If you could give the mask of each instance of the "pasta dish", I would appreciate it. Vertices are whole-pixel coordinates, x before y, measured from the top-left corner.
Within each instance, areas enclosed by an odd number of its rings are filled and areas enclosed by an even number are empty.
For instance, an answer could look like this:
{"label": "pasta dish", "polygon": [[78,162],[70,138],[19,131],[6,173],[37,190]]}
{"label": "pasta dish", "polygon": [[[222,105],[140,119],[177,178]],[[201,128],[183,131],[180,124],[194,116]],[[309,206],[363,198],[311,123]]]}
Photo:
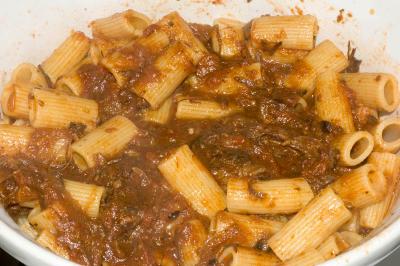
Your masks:
{"label": "pasta dish", "polygon": [[361,243],[372,230],[379,227],[390,213],[398,197],[400,157],[395,154],[400,148],[400,118],[386,115],[398,107],[400,97],[396,77],[387,73],[359,73],[360,60],[355,59],[355,51],[349,44],[347,55],[329,40],[316,40],[319,29],[316,17],[310,15],[282,16],[262,16],[246,22],[225,18],[216,19],[212,26],[187,22],[175,11],[155,21],[136,11],[128,10],[91,22],[92,38],[75,30],[40,64],[23,63],[15,68],[1,95],[2,118],[0,125],[0,201],[25,235],[58,255],[82,265],[154,265],[169,266],[316,265],[335,257]]}

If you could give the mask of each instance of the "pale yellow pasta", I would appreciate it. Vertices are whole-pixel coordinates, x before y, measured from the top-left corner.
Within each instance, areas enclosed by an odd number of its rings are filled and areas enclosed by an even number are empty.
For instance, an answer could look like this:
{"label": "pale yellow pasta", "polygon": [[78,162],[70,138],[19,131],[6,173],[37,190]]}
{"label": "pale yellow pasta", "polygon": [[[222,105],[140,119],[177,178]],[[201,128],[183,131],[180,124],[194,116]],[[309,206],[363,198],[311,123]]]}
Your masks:
{"label": "pale yellow pasta", "polygon": [[172,115],[173,107],[173,102],[172,97],[171,97],[164,101],[164,102],[160,107],[159,109],[155,110],[150,109],[145,111],[144,116],[144,120],[149,121],[160,124],[164,124],[168,123]]}
{"label": "pale yellow pasta", "polygon": [[201,214],[211,218],[219,211],[225,209],[226,205],[226,201],[224,193],[207,169],[203,165],[195,156],[187,145],[183,145],[176,150],[158,165],[159,170],[171,186],[175,190],[182,194],[195,210]]}
{"label": "pale yellow pasta", "polygon": [[346,166],[354,166],[359,164],[365,160],[370,154],[373,150],[374,146],[374,140],[372,136],[369,132],[365,131],[355,131],[357,132],[348,133],[340,136],[334,141],[333,145],[339,152],[340,159],[339,160],[339,164]]}
{"label": "pale yellow pasta", "polygon": [[342,127],[346,133],[354,132],[355,130],[352,114],[351,106],[343,88],[338,77],[338,74],[332,71],[327,71],[319,75],[316,81],[316,87],[314,95],[315,103],[315,111],[318,116],[323,120],[327,121],[335,125]]}
{"label": "pale yellow pasta", "polygon": [[70,180],[64,179],[64,185],[65,189],[69,192],[71,196],[79,205],[86,214],[90,217],[96,218],[98,216],[101,200],[104,195],[105,189],[104,187]]}
{"label": "pale yellow pasta", "polygon": [[32,226],[29,222],[27,218],[25,217],[20,217],[19,219],[18,217],[17,223],[20,229],[25,235],[31,239],[35,239],[37,237],[38,233]]}
{"label": "pale yellow pasta", "polygon": [[93,129],[96,125],[98,117],[98,105],[96,101],[67,95],[59,92],[35,89],[33,89],[29,99],[29,116],[30,124],[34,127],[63,128],[68,128],[71,123],[80,123],[86,126],[87,131]]}
{"label": "pale yellow pasta", "polygon": [[233,58],[241,56],[242,50],[244,47],[244,34],[242,29],[245,24],[239,21],[225,18],[220,18],[214,21],[214,28],[211,37],[213,51],[217,53],[223,58]]}
{"label": "pale yellow pasta", "polygon": [[15,118],[29,119],[29,112],[28,97],[30,93],[34,87],[30,84],[21,84],[11,83],[6,85],[2,93],[1,100],[1,104],[2,110],[6,115]]}
{"label": "pale yellow pasta", "polygon": [[90,46],[88,55],[93,63],[94,65],[98,65],[102,59],[103,57],[102,51],[99,46],[98,43],[93,40],[92,39]]}
{"label": "pale yellow pasta", "polygon": [[155,31],[155,32],[145,37],[141,37],[136,40],[132,43],[130,43],[123,47],[109,54],[102,58],[101,63],[105,68],[111,72],[116,80],[118,85],[121,86],[125,85],[128,80],[127,71],[138,71],[141,66],[140,60],[133,60],[131,55],[134,49],[135,50],[141,49],[143,51],[137,53],[145,53],[145,56],[150,56],[146,54],[148,53],[152,55],[157,54],[164,48],[169,44],[169,39],[166,33],[159,31]]}
{"label": "pale yellow pasta", "polygon": [[47,230],[51,232],[56,232],[56,229],[55,224],[57,221],[58,217],[53,208],[50,207],[36,214],[29,215],[28,218],[30,224],[40,231],[45,230]]}
{"label": "pale yellow pasta", "polygon": [[359,244],[363,239],[363,237],[359,234],[354,232],[348,231],[343,231],[339,233],[343,240],[351,246],[355,246]]}
{"label": "pale yellow pasta", "polygon": [[178,102],[177,107],[176,114],[176,118],[181,119],[217,119],[237,113],[241,111],[239,107],[233,104],[228,104],[224,105],[214,101],[198,100],[182,100]]}
{"label": "pale yellow pasta", "polygon": [[268,244],[276,255],[282,260],[288,260],[312,248],[316,248],[327,238],[351,218],[351,212],[345,207],[344,203],[339,196],[337,196],[333,190],[329,188],[325,188],[304,208],[298,213],[276,234],[269,239]]}
{"label": "pale yellow pasta", "polygon": [[216,82],[214,81],[210,83],[206,81],[197,85],[193,86],[198,89],[208,93],[213,93],[219,95],[231,95],[236,94],[246,89],[247,87],[244,83],[239,81],[245,81],[247,80],[255,86],[261,86],[263,82],[262,80],[261,65],[260,63],[254,63],[249,65],[232,67],[225,70],[220,74],[222,78],[221,78]]}
{"label": "pale yellow pasta", "polygon": [[201,221],[194,219],[196,220],[190,220],[186,226],[184,230],[185,230],[185,235],[183,241],[179,243],[181,257],[183,262],[183,266],[193,266],[197,265],[200,260],[199,251],[204,245],[207,239],[207,232],[204,226]]}
{"label": "pale yellow pasta", "polygon": [[59,47],[55,49],[53,53],[40,65],[42,69],[49,78],[53,85],[59,77],[66,74],[72,70],[87,54],[89,50],[90,46],[90,41],[83,33],[79,32],[73,32]]}
{"label": "pale yellow pasta", "polygon": [[313,249],[308,250],[293,258],[282,263],[281,266],[314,266],[319,265],[319,264],[324,262],[325,260],[321,253],[317,250],[313,248]]}
{"label": "pale yellow pasta", "polygon": [[350,220],[340,228],[344,231],[349,231],[357,233],[360,229],[360,217],[359,210],[355,209],[353,209],[352,212],[352,216]]}
{"label": "pale yellow pasta", "polygon": [[103,156],[105,159],[109,159],[121,152],[127,144],[131,141],[134,136],[138,134],[138,129],[130,120],[122,116],[115,116],[98,127],[71,145],[72,155],[75,163],[80,169],[84,170],[95,166],[99,156]]}
{"label": "pale yellow pasta", "polygon": [[393,185],[396,181],[396,180],[399,176],[400,168],[400,156],[397,155],[392,153],[386,152],[372,152],[368,158],[368,163],[375,165],[377,169],[378,169],[383,172],[389,183]]}
{"label": "pale yellow pasta", "polygon": [[375,143],[375,150],[378,151],[393,152],[393,153],[397,152],[400,148],[400,118],[396,117],[391,117],[385,119],[381,121],[371,130],[371,134],[373,135]]}
{"label": "pale yellow pasta", "polygon": [[97,38],[112,39],[131,39],[140,36],[145,28],[152,22],[146,15],[130,9],[120,13],[116,13],[108,17],[95,20],[90,24],[92,30],[93,36]]}
{"label": "pale yellow pasta", "polygon": [[290,88],[299,89],[305,91],[308,98],[314,91],[316,77],[326,71],[340,72],[348,66],[348,61],[345,55],[329,40],[325,40],[319,44],[302,59],[295,63],[292,72],[288,76],[285,82],[285,85]]}
{"label": "pale yellow pasta", "polygon": [[[138,95],[142,97],[150,104],[153,109],[157,109],[175,90],[192,71],[193,65],[188,52],[190,49],[180,42],[176,42],[167,48],[167,50],[160,56],[156,59],[153,65],[147,67],[137,82],[133,85],[132,90]],[[155,72],[158,75],[154,75]]]}
{"label": "pale yellow pasta", "polygon": [[316,36],[318,29],[317,20],[314,16],[308,15],[300,16],[263,16],[253,20],[251,27],[251,40],[256,43],[264,42],[271,43],[280,43],[283,48],[311,50],[314,46],[314,36]]}
{"label": "pale yellow pasta", "polygon": [[388,153],[375,153],[370,159],[369,157],[369,162],[376,162],[375,165],[377,169],[380,169],[386,177],[388,189],[384,196],[384,198],[380,201],[360,209],[360,225],[366,228],[374,229],[381,225],[384,219],[389,213],[392,206],[393,199],[395,198],[395,190],[398,183],[399,178],[398,174],[400,163],[399,157],[396,155]]}
{"label": "pale yellow pasta", "polygon": [[230,212],[240,213],[263,214],[288,214],[297,212],[307,205],[307,204],[314,196],[310,186],[305,179],[301,178],[284,179],[265,181],[258,181],[249,184],[247,180],[232,178],[228,181],[227,188],[227,207]]}
{"label": "pale yellow pasta", "polygon": [[20,202],[19,205],[26,208],[32,208],[32,209],[40,205],[39,202],[39,200],[34,200],[30,201]]}
{"label": "pale yellow pasta", "polygon": [[42,72],[35,66],[33,64],[27,63],[22,63],[16,67],[12,73],[11,82],[12,84],[26,85],[30,84],[30,85],[39,87],[43,88],[47,88],[48,87],[46,79]]}
{"label": "pale yellow pasta", "polygon": [[74,72],[74,73],[64,76],[58,80],[54,88],[58,91],[71,95],[79,96],[83,93],[84,87],[83,81],[78,73]]}
{"label": "pale yellow pasta", "polygon": [[14,155],[18,153],[23,153],[28,145],[31,138],[32,132],[33,134],[34,129],[30,127],[9,125],[3,124],[5,125],[0,125],[0,150],[1,154],[10,156]]}
{"label": "pale yellow pasta", "polygon": [[172,12],[162,18],[156,25],[159,25],[161,29],[168,34],[171,40],[179,41],[191,48],[189,51],[192,61],[196,65],[204,55],[208,53],[204,45],[194,35],[188,24],[184,20],[177,12]]}
{"label": "pale yellow pasta", "polygon": [[388,188],[386,179],[381,171],[371,164],[366,164],[340,177],[339,179],[332,184],[332,187],[346,203],[356,208],[361,208],[378,202],[382,200],[387,192]]}
{"label": "pale yellow pasta", "polygon": [[348,249],[350,246],[342,237],[339,233],[334,233],[334,234],[327,238],[317,249],[324,258],[326,260],[328,260],[335,257],[339,254]]}
{"label": "pale yellow pasta", "polygon": [[400,101],[400,95],[396,78],[393,75],[384,73],[345,73],[340,75],[341,78],[350,89],[355,92],[357,99],[363,104],[368,107],[382,111],[391,112],[395,110],[399,105]]}
{"label": "pale yellow pasta", "polygon": [[46,248],[47,248],[56,254],[63,257],[69,260],[69,256],[67,251],[62,247],[57,244],[57,242],[56,238],[54,234],[47,230],[43,230],[36,239],[36,242],[40,245]]}
{"label": "pale yellow pasta", "polygon": [[270,253],[266,253],[256,249],[237,246],[229,246],[223,250],[221,254],[218,258],[218,263],[225,263],[222,265],[237,266],[242,266],[246,265],[257,266],[274,266],[279,263],[279,259],[274,255]]}
{"label": "pale yellow pasta", "polygon": [[213,234],[224,231],[224,230],[233,225],[237,226],[242,236],[240,243],[243,246],[249,247],[253,247],[259,240],[266,240],[279,231],[283,227],[284,223],[278,221],[262,218],[258,216],[252,215],[244,215],[232,213],[225,211],[220,211],[211,221],[210,228],[210,232]]}
{"label": "pale yellow pasta", "polygon": [[280,47],[274,52],[272,56],[268,56],[265,58],[268,58],[283,64],[294,64],[296,61],[301,60],[305,58],[305,57],[310,52],[306,50],[292,49],[288,49]]}

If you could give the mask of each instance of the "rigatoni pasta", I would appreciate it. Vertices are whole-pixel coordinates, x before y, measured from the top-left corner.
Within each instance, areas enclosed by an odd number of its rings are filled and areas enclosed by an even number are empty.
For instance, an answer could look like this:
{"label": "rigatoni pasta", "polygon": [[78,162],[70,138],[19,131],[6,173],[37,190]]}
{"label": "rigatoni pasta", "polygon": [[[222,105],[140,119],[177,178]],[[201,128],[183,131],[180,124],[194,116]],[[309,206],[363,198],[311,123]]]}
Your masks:
{"label": "rigatoni pasta", "polygon": [[400,148],[400,119],[396,117],[391,117],[385,119],[381,121],[371,130],[371,134],[373,135],[376,146],[375,145],[375,150],[380,151],[393,152],[397,152]]}
{"label": "rigatoni pasta", "polygon": [[222,58],[234,58],[240,56],[244,47],[244,35],[243,31],[244,23],[239,21],[225,18],[220,18],[214,21],[214,29],[211,34],[212,47],[215,53],[219,53]]}
{"label": "rigatoni pasta", "polygon": [[303,16],[263,16],[254,20],[253,21],[251,27],[251,40],[254,42],[259,42],[280,43],[283,48],[311,50],[314,46],[314,36],[316,36],[318,29],[317,21],[315,17],[310,15]]}
{"label": "rigatoni pasta", "polygon": [[58,78],[72,70],[87,54],[89,50],[90,46],[90,41],[83,33],[79,32],[73,32],[40,66],[53,84],[57,81]]}
{"label": "rigatoni pasta", "polygon": [[332,123],[343,128],[343,130],[347,133],[353,132],[355,129],[352,114],[352,112],[349,101],[345,94],[344,90],[341,84],[339,79],[338,74],[333,71],[327,71],[320,75],[319,75],[316,81],[316,87],[314,96],[315,98],[315,105],[316,113],[321,119]]}
{"label": "rigatoni pasta", "polygon": [[174,91],[192,71],[192,67],[193,65],[188,50],[192,49],[179,42],[171,45],[161,56],[156,59],[155,63],[147,68],[141,78],[134,84],[132,89],[134,92],[148,101],[152,108],[157,109]]}
{"label": "rigatoni pasta", "polygon": [[398,88],[398,84],[396,78],[392,75],[384,73],[345,73],[340,75],[340,77],[351,90],[355,92],[357,99],[367,106],[371,108],[377,109],[380,111],[392,112],[397,108],[400,102],[400,93]]}
{"label": "rigatoni pasta", "polygon": [[212,101],[198,100],[192,100],[183,100],[179,101],[177,105],[176,116],[179,119],[216,119],[231,115],[240,112],[241,110],[240,108],[232,104],[221,104],[217,102]]}
{"label": "rigatoni pasta", "polygon": [[366,164],[344,175],[337,180],[333,183],[332,187],[339,196],[347,203],[354,207],[359,208],[367,206],[378,202],[383,199],[387,192],[388,186],[386,179],[381,171],[371,164]]}
{"label": "rigatoni pasta", "polygon": [[11,214],[26,235],[54,252],[79,264],[113,266],[118,264],[137,265],[187,266],[217,264],[226,265],[318,265],[369,239],[367,232],[380,226],[389,214],[400,193],[399,179],[400,157],[394,154],[400,147],[400,120],[395,116],[380,116],[379,112],[392,112],[400,102],[396,77],[386,73],[358,73],[360,61],[355,56],[355,49],[348,48],[347,58],[337,46],[327,39],[316,45],[317,19],[312,15],[280,16],[262,16],[250,21],[222,18],[215,20],[213,26],[187,22],[175,11],[154,22],[141,12],[127,10],[91,22],[92,38],[75,31],[39,66],[24,62],[15,68],[3,91],[1,102],[3,112],[0,122],[0,205]]}
{"label": "rigatoni pasta", "polygon": [[96,125],[98,116],[98,105],[96,101],[67,95],[57,92],[35,89],[33,89],[29,97],[29,118],[30,124],[34,127],[64,128],[68,128],[71,123],[81,123],[89,130],[93,129]]}
{"label": "rigatoni pasta", "polygon": [[98,160],[97,156],[102,156],[106,158],[110,158],[118,153],[131,141],[134,136],[138,134],[138,128],[128,119],[122,116],[115,116],[76,142],[72,144],[71,149],[73,158],[78,167],[84,170],[95,166]]}
{"label": "rigatoni pasta", "polygon": [[226,203],[225,194],[208,171],[196,157],[187,145],[185,145],[178,148],[177,150],[158,165],[159,170],[167,180],[171,186],[184,196],[190,203],[195,210],[202,214],[211,218],[219,211],[225,209]]}
{"label": "rigatoni pasta", "polygon": [[112,16],[96,20],[95,20],[90,24],[94,36],[99,38],[112,39],[130,39],[141,35],[144,29],[150,24],[151,20],[145,15],[136,11],[130,9],[123,12],[114,14]]}
{"label": "rigatoni pasta", "polygon": [[341,136],[334,142],[334,146],[339,150],[340,158],[340,164],[348,166],[354,166],[364,161],[370,154],[373,150],[374,146],[374,141],[372,136],[369,132],[365,131],[359,131],[352,133],[348,133]]}
{"label": "rigatoni pasta", "polygon": [[337,230],[337,229],[351,218],[351,212],[346,208],[344,203],[338,195],[330,188],[326,188],[318,195],[303,209],[298,213],[276,234],[268,241],[269,245],[276,255],[282,260],[288,260],[308,250],[309,249],[318,247],[325,239]]}
{"label": "rigatoni pasta", "polygon": [[270,266],[277,265],[279,259],[275,256],[271,254],[259,251],[259,250],[250,248],[240,247],[231,246],[226,248],[218,258],[218,262],[224,263],[224,265],[237,266],[243,265],[264,266]]}

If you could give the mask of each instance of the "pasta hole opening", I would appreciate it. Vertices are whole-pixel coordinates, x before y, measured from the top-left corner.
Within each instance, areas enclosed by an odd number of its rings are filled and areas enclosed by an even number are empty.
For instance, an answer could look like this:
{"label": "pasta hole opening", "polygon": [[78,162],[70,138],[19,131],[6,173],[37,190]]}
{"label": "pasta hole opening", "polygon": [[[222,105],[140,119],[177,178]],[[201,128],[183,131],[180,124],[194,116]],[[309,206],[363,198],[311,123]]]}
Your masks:
{"label": "pasta hole opening", "polygon": [[400,124],[393,124],[386,126],[383,131],[382,134],[383,141],[390,143],[400,140]]}
{"label": "pasta hole opening", "polygon": [[384,95],[385,101],[386,101],[388,105],[392,105],[395,101],[394,97],[395,97],[396,94],[394,85],[392,81],[390,80],[388,80],[385,85],[384,88]]}
{"label": "pasta hole opening", "polygon": [[356,159],[360,157],[367,149],[369,146],[369,140],[365,137],[363,137],[361,138],[355,142],[351,149],[350,154],[351,159]]}
{"label": "pasta hole opening", "polygon": [[75,152],[73,152],[72,155],[72,157],[75,163],[79,168],[83,169],[87,169],[89,166],[84,158],[84,157],[79,154]]}
{"label": "pasta hole opening", "polygon": [[234,259],[234,255],[236,252],[236,248],[233,246],[226,248],[218,258],[218,262],[223,265],[231,265]]}

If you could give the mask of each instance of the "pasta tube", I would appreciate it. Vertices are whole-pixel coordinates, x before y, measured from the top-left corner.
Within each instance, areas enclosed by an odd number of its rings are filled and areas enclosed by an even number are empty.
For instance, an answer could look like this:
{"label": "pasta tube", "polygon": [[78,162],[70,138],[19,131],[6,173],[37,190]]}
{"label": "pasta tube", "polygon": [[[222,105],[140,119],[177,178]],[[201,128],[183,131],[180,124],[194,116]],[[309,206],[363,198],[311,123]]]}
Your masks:
{"label": "pasta tube", "polygon": [[145,28],[152,22],[148,17],[141,13],[135,11],[131,9],[125,11],[120,13],[116,13],[108,17],[95,20],[90,24],[94,38],[115,39],[131,39],[140,36]]}
{"label": "pasta tube", "polygon": [[3,91],[1,98],[1,103],[2,111],[7,115],[11,117],[17,118],[28,119],[29,117],[29,112],[28,97],[30,93],[34,87],[30,84],[26,84],[22,85],[15,83],[11,83],[6,86]]}
{"label": "pasta tube", "polygon": [[302,90],[306,92],[306,96],[311,96],[314,90],[316,77],[326,71],[340,72],[348,66],[348,61],[345,55],[329,40],[325,40],[319,44],[305,56],[304,60],[300,60],[294,64],[293,71],[288,76],[285,82],[285,85],[290,88]]}
{"label": "pasta tube", "polygon": [[345,94],[343,87],[342,87],[338,78],[338,74],[332,71],[326,71],[326,72],[318,76],[316,83],[316,87],[314,96],[315,100],[315,112],[321,119],[332,123],[343,128],[346,133],[350,133],[355,131],[355,129],[353,121],[352,112],[349,101]]}
{"label": "pasta tube", "polygon": [[55,129],[35,129],[26,126],[0,125],[0,154],[4,155],[11,156],[21,153],[32,159],[51,164],[63,164],[69,159],[69,149],[72,139],[70,135],[63,130]]}
{"label": "pasta tube", "polygon": [[334,233],[334,234],[327,238],[318,248],[318,250],[325,260],[328,260],[335,257],[339,254],[348,249],[350,246],[342,237],[340,233]]}
{"label": "pasta tube", "polygon": [[151,109],[145,111],[144,116],[144,120],[149,121],[160,124],[166,124],[170,120],[172,113],[173,106],[173,102],[172,97],[170,97],[161,105],[159,109],[155,110],[151,110]]}
{"label": "pasta tube", "polygon": [[122,116],[115,116],[76,142],[71,145],[72,156],[76,165],[82,170],[96,166],[97,156],[101,155],[107,159],[109,159],[118,154],[132,139],[132,138],[138,134],[138,129],[130,120]]}
{"label": "pasta tube", "polygon": [[68,128],[71,123],[80,123],[86,126],[88,130],[93,129],[96,125],[98,114],[98,105],[96,101],[67,95],[55,92],[43,90],[33,89],[29,99],[29,116],[30,124],[34,127],[63,128]]}
{"label": "pasta tube", "polygon": [[97,186],[92,184],[87,184],[80,182],[64,179],[64,184],[66,191],[68,191],[73,199],[77,201],[79,205],[86,214],[90,217],[97,217],[99,212],[100,203],[105,191],[105,188],[101,186]]}
{"label": "pasta tube", "polygon": [[69,255],[67,251],[62,247],[57,244],[55,235],[51,233],[51,232],[47,230],[43,230],[36,239],[36,242],[40,245],[46,248],[47,248],[56,254],[63,257],[67,259],[69,259]]}
{"label": "pasta tube", "polygon": [[190,49],[180,42],[178,42],[168,47],[168,49],[160,56],[156,60],[154,64],[147,67],[142,75],[132,88],[133,92],[142,97],[150,104],[153,109],[157,109],[175,90],[192,71],[193,64],[187,51]]}
{"label": "pasta tube", "polygon": [[57,81],[55,88],[58,91],[66,93],[66,94],[78,96],[82,95],[84,89],[84,85],[80,76],[78,73],[75,72],[69,75],[65,76],[64,76]]}
{"label": "pasta tube", "polygon": [[302,16],[263,16],[253,20],[251,27],[251,40],[256,43],[264,42],[273,43],[280,43],[283,48],[311,50],[314,46],[314,36],[316,36],[318,29],[317,20],[314,16],[308,15]]}
{"label": "pasta tube", "polygon": [[288,214],[297,212],[303,208],[314,196],[310,186],[305,179],[301,178],[285,179],[265,181],[260,181],[250,184],[244,179],[237,179],[233,178],[228,181],[227,188],[227,207],[230,212],[240,213],[263,214]]}
{"label": "pasta tube", "polygon": [[48,87],[46,79],[42,72],[35,66],[29,63],[22,63],[15,68],[12,74],[11,81],[11,83],[16,84],[22,85],[22,86],[30,84],[30,85],[43,88],[47,88]]}
{"label": "pasta tube", "polygon": [[355,92],[357,99],[361,102],[366,106],[381,111],[392,112],[399,106],[400,100],[400,95],[396,78],[392,75],[383,73],[344,73],[340,75],[341,78],[350,89]]}
{"label": "pasta tube", "polygon": [[88,52],[90,47],[90,41],[83,33],[79,32],[73,32],[40,66],[49,78],[53,85],[59,77],[66,74],[72,70],[80,61],[84,59]]}
{"label": "pasta tube", "polygon": [[375,141],[375,150],[378,151],[393,152],[393,153],[397,152],[400,148],[400,118],[395,117],[391,117],[383,120],[378,123],[371,131]]}
{"label": "pasta tube", "polygon": [[310,249],[318,247],[323,241],[337,230],[341,226],[351,218],[351,213],[345,206],[343,201],[335,193],[332,189],[326,188],[319,193],[309,204],[298,213],[276,234],[269,239],[269,245],[276,255],[282,260],[288,260]]}
{"label": "pasta tube", "polygon": [[386,179],[381,171],[377,170],[375,166],[371,164],[366,164],[344,175],[332,184],[332,187],[346,203],[354,207],[358,208],[365,207],[372,204],[376,203],[382,200],[386,193],[388,188]]}
{"label": "pasta tube", "polygon": [[224,105],[217,102],[212,101],[198,100],[182,100],[178,102],[176,114],[176,118],[181,119],[217,119],[237,113],[241,111],[241,109],[235,105],[231,104]]}
{"label": "pasta tube", "polygon": [[244,23],[239,21],[225,18],[220,18],[214,21],[214,29],[212,32],[212,46],[213,50],[217,53],[223,58],[233,58],[241,56],[241,53],[244,46],[244,35],[242,30]]}
{"label": "pasta tube", "polygon": [[369,132],[365,131],[359,131],[351,133],[344,134],[334,141],[334,147],[338,149],[340,157],[339,163],[346,166],[354,166],[359,164],[365,160],[369,156],[372,151],[374,147],[374,140],[372,136]]}
{"label": "pasta tube", "polygon": [[31,225],[26,217],[19,217],[17,223],[21,231],[28,237],[33,240],[34,239],[37,237],[38,233]]}
{"label": "pasta tube", "polygon": [[278,258],[272,254],[263,252],[256,249],[241,247],[229,246],[223,250],[222,254],[218,258],[218,263],[225,263],[222,265],[237,266],[249,265],[256,266],[271,266],[276,265],[280,262]]}
{"label": "pasta tube", "polygon": [[173,40],[181,42],[187,46],[191,48],[189,51],[191,59],[196,66],[197,64],[204,55],[208,53],[206,48],[200,41],[200,40],[195,37],[189,26],[180,15],[176,12],[172,12],[162,18],[156,25],[160,26],[161,29],[169,35],[170,40]]}
{"label": "pasta tube", "polygon": [[159,170],[171,186],[174,189],[181,193],[196,211],[203,215],[207,216],[211,218],[219,211],[225,209],[226,205],[225,194],[208,171],[196,157],[187,145],[184,145],[180,147],[158,165]]}
{"label": "pasta tube", "polygon": [[235,225],[239,228],[240,232],[243,237],[240,242],[242,246],[253,247],[259,240],[268,239],[282,228],[284,224],[283,222],[265,219],[258,216],[236,214],[224,211],[218,213],[212,220],[210,226],[210,232],[213,233],[222,232],[230,226]]}

